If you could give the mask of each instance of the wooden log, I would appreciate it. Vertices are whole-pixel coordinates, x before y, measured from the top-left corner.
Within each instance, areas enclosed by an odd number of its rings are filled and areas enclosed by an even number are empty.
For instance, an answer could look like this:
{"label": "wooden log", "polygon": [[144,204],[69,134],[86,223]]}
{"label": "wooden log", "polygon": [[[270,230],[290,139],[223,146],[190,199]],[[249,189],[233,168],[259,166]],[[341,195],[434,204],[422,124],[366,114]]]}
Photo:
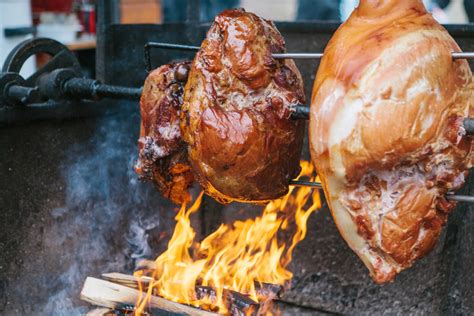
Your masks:
{"label": "wooden log", "polygon": [[[260,305],[258,303],[246,296],[237,292],[229,290],[224,290],[223,293],[226,306],[230,315],[234,315],[236,316],[240,315],[244,316],[251,315],[257,315]],[[217,300],[216,296],[216,292],[214,288],[207,286],[196,286],[196,294],[198,299],[201,300],[208,297],[213,304]]]}
{"label": "wooden log", "polygon": [[130,275],[114,272],[110,273],[104,273],[101,275],[103,279],[119,284],[133,288],[139,288],[138,283],[139,280],[142,284],[142,286],[147,287],[150,282],[153,281],[153,278],[146,276],[137,277]]}
{"label": "wooden log", "polygon": [[[114,272],[109,273],[103,273],[102,277],[106,280],[123,285],[134,288],[138,288],[138,280],[142,281],[142,286],[147,286],[154,279],[147,276],[141,276],[140,278],[130,275]],[[280,298],[281,293],[283,290],[283,286],[277,284],[263,283],[255,282],[255,289],[258,297],[274,299]]]}
{"label": "wooden log", "polygon": [[255,284],[255,288],[257,296],[258,297],[266,298],[271,300],[275,299],[279,299],[284,289],[282,285],[266,283],[262,283],[256,282]]}
{"label": "wooden log", "polygon": [[96,308],[88,312],[87,312],[86,316],[104,316],[110,314],[111,314],[112,310],[113,309],[101,307],[100,308]]}
{"label": "wooden log", "polygon": [[[96,278],[88,277],[85,282],[80,295],[81,299],[95,305],[114,309],[122,304],[136,304],[140,295],[138,290],[125,286]],[[151,296],[147,307],[159,309],[163,311],[174,313],[178,313],[195,316],[214,316],[218,314],[201,310],[196,308],[170,301],[157,296]]]}
{"label": "wooden log", "polygon": [[[235,291],[228,290],[224,290],[224,297],[227,307],[232,315],[239,315],[243,313],[243,315],[253,315],[259,310],[259,304],[247,296],[244,295]],[[142,286],[146,289],[148,285],[153,279],[149,277],[143,276],[139,278],[134,276],[113,272],[111,273],[106,273],[102,274],[103,278],[112,282],[133,288],[138,288],[138,282],[142,281]],[[198,300],[199,300],[209,297],[212,303],[216,301],[216,293],[214,288],[207,286],[196,285],[195,290]],[[275,287],[267,286],[265,289],[266,293],[273,293],[270,291],[275,290]]]}
{"label": "wooden log", "polygon": [[[257,297],[262,298],[275,299],[280,298],[281,294],[283,293],[284,287],[280,285],[276,284],[265,283],[255,282],[255,286]],[[145,271],[154,271],[157,267],[155,261],[150,260],[146,259],[143,259],[138,262],[136,271],[144,270]],[[247,293],[242,293],[245,294]]]}

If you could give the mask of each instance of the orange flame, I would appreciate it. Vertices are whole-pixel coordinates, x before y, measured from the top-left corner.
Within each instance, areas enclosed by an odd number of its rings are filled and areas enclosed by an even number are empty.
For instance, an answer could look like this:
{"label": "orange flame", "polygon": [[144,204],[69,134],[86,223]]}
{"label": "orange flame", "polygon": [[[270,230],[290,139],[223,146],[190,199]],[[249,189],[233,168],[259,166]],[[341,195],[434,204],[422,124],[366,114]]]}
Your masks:
{"label": "orange flame", "polygon": [[[283,285],[292,278],[292,273],[286,269],[292,258],[292,253],[296,245],[305,238],[307,230],[306,224],[310,215],[321,207],[319,192],[307,187],[296,188],[291,186],[289,192],[285,197],[268,203],[264,209],[262,216],[244,221],[237,221],[230,225],[222,225],[199,244],[194,242],[195,233],[190,223],[190,215],[196,212],[199,208],[203,194],[201,193],[189,210],[184,203],[175,219],[177,222],[173,235],[168,245],[168,249],[155,260],[156,268],[152,275],[153,281],[149,286],[146,294],[139,298],[136,314],[140,314],[145,307],[150,296],[154,293],[173,301],[204,308],[211,305],[217,307],[219,313],[227,313],[224,295],[226,289],[245,294],[257,302],[261,299],[257,295],[255,286],[260,282]],[[197,298],[195,288],[197,284],[214,288],[216,292],[216,299],[212,302]],[[310,162],[301,161],[302,171],[300,176],[311,176],[315,170]],[[284,234],[293,233],[290,246],[280,240]],[[195,245],[194,255],[190,255],[190,248]],[[138,271],[135,275],[140,278],[142,272]]]}

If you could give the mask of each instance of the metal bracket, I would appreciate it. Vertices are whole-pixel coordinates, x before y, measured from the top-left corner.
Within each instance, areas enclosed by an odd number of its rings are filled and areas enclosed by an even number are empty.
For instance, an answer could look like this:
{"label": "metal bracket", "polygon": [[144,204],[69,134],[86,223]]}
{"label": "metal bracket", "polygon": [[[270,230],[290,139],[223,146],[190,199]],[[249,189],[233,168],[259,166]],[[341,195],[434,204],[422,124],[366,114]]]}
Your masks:
{"label": "metal bracket", "polygon": [[2,72],[11,72],[20,73],[21,69],[26,61],[31,57],[42,52],[54,57],[49,61],[39,70],[26,80],[28,85],[33,85],[38,78],[43,74],[59,68],[71,68],[77,75],[82,76],[81,66],[75,56],[66,46],[55,40],[46,38],[37,38],[24,41],[16,46],[7,57],[3,65]]}
{"label": "metal bracket", "polygon": [[[79,62],[73,53],[64,45],[54,40],[45,38],[27,40],[21,43],[12,50],[5,61],[3,68],[4,72],[0,74],[0,105],[15,106],[26,106],[30,104],[46,102],[48,100],[56,100],[88,99],[97,100],[104,97],[123,99],[139,100],[141,93],[141,88],[134,88],[106,85],[96,80],[84,78]],[[27,79],[22,78],[19,73],[27,59],[39,53],[45,53],[52,56],[51,60]]]}

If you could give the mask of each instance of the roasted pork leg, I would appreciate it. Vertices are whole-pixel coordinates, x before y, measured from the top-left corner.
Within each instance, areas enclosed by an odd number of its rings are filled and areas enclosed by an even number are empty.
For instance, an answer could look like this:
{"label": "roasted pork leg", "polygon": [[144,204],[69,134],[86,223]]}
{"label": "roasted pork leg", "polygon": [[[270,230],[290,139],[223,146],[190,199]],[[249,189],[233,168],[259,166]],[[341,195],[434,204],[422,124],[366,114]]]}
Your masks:
{"label": "roasted pork leg", "polygon": [[381,283],[393,280],[397,273],[411,266],[415,260],[427,254],[435,245],[449,213],[456,204],[445,199],[446,192],[459,189],[463,184],[471,164],[472,138],[466,135],[462,122],[473,108],[473,88],[472,73],[466,60],[452,60],[451,53],[461,50],[444,28],[438,24],[426,10],[421,0],[361,0],[360,5],[334,35],[327,47],[313,87],[310,120],[310,144],[313,161],[322,180],[325,193],[335,221],[344,239],[363,261],[376,282]]}
{"label": "roasted pork leg", "polygon": [[300,73],[292,60],[275,60],[271,54],[285,52],[285,42],[273,23],[241,9],[225,11],[216,17],[194,60],[185,91],[181,125],[181,130],[188,147],[189,159],[197,179],[207,193],[222,203],[237,201],[261,203],[281,197],[288,192],[289,181],[299,173],[299,163],[304,133],[304,122],[291,120],[291,115],[296,105],[305,101],[303,84]]}
{"label": "roasted pork leg", "polygon": [[191,64],[189,61],[161,66],[151,72],[145,82],[140,102],[141,122],[140,138],[138,142],[139,148],[139,157],[134,169],[142,180],[152,180],[163,195],[178,204],[191,200],[188,190],[194,179],[187,157],[186,145],[182,139],[179,120],[183,100],[184,86],[187,80]]}

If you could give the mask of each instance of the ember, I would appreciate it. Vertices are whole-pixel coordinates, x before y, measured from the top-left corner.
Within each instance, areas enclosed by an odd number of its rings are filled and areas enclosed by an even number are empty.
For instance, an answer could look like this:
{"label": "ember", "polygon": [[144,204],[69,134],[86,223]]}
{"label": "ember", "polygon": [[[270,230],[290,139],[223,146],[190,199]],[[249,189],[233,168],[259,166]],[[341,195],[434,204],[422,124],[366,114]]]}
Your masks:
{"label": "ember", "polygon": [[[255,308],[250,302],[260,303],[260,310],[275,295],[261,295],[266,284],[285,285],[292,277],[292,273],[286,269],[292,258],[292,252],[297,244],[305,238],[307,221],[310,214],[317,210],[321,205],[318,191],[306,187],[300,188],[292,187],[285,197],[271,202],[265,207],[260,218],[237,221],[230,225],[222,225],[200,243],[194,241],[195,233],[190,223],[190,215],[198,210],[201,202],[202,192],[189,209],[184,203],[176,217],[176,226],[167,250],[156,259],[154,270],[141,270],[134,273],[138,280],[147,277],[146,282],[139,282],[139,289],[144,293],[138,298],[136,314],[139,314],[146,309],[151,297],[157,295],[172,301],[222,313],[231,313],[229,299],[237,297],[227,293],[236,293],[249,299],[248,306]],[[312,177],[314,170],[310,162],[301,162],[302,171],[300,176]],[[212,294],[203,295],[204,289],[211,289]],[[292,234],[291,242],[283,242],[282,239],[288,240],[288,234]]]}

